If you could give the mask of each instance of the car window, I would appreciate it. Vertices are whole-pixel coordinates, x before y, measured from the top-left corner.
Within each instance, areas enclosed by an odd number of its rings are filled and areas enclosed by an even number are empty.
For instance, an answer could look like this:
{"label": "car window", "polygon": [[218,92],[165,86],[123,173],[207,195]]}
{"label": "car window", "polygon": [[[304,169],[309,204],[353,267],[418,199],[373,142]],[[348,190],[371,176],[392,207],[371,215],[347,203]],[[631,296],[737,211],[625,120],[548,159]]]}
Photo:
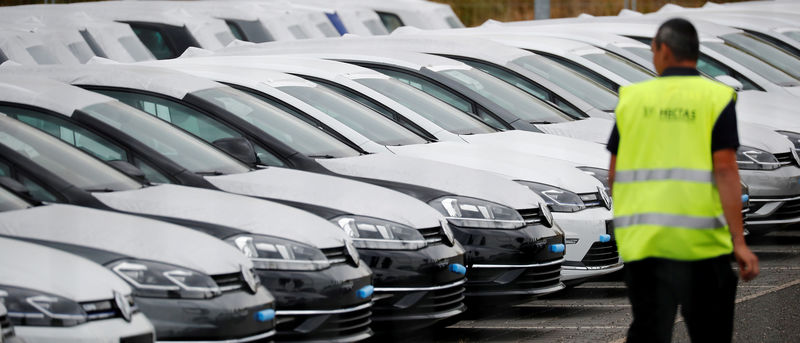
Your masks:
{"label": "car window", "polygon": [[796,48],[790,44],[780,39],[767,34],[755,31],[749,30],[744,30],[750,35],[766,42],[777,47],[787,53],[791,54],[796,58],[800,58],[800,49]]}
{"label": "car window", "polygon": [[456,69],[442,70],[437,72],[462,85],[467,87],[513,114],[517,117],[532,123],[556,123],[568,121],[569,117],[538,99],[502,81],[476,69]]}
{"label": "car window", "polygon": [[389,33],[400,27],[405,25],[399,16],[395,14],[386,12],[376,11],[381,21]]}
{"label": "car window", "polygon": [[582,65],[562,57],[546,54],[545,55],[546,57],[555,62],[560,64],[564,67],[596,83],[601,85],[610,91],[614,93],[618,92],[619,85],[588,68]]}
{"label": "car window", "polygon": [[448,131],[459,134],[475,134],[495,132],[495,130],[470,116],[423,92],[400,82],[395,79],[362,78],[355,81],[372,89],[410,109],[425,118]]}
{"label": "car window", "polygon": [[379,21],[374,19],[369,19],[371,20],[367,20],[363,21],[364,26],[365,25],[372,35],[384,35],[388,34],[386,27],[382,25]]}
{"label": "car window", "polygon": [[614,85],[607,85],[600,82],[607,82],[602,79],[598,82],[590,77],[575,71],[570,68],[542,56],[534,55],[530,55],[514,59],[513,63],[546,79],[551,82],[568,91],[599,109],[606,111],[612,111],[616,108],[617,98],[616,94],[612,90]]}
{"label": "car window", "polygon": [[764,90],[739,73],[713,59],[706,55],[702,54],[698,57],[697,69],[708,76],[715,77],[722,75],[727,75],[732,77],[739,81],[743,86],[743,90],[757,90],[762,91]]}
{"label": "car window", "polygon": [[289,30],[296,39],[305,39],[309,38],[305,31],[298,25],[293,25],[288,27]]}
{"label": "car window", "polygon": [[383,145],[401,145],[426,143],[426,140],[409,131],[393,121],[381,115],[377,115],[374,111],[328,89],[320,86],[309,87],[297,86],[286,86],[279,89],[314,107],[344,124],[373,141]]}
{"label": "car window", "polygon": [[157,170],[155,167],[141,159],[135,157],[133,160],[133,165],[140,169],[144,174],[147,180],[155,184],[168,184],[172,182],[167,176]]}
{"label": "car window", "polygon": [[800,82],[796,79],[761,60],[743,51],[724,43],[714,42],[701,42],[701,46],[705,47],[718,53],[732,60],[736,63],[741,65],[771,82],[781,86],[795,86],[800,85]]}
{"label": "car window", "polygon": [[166,41],[164,33],[155,29],[134,24],[129,24],[138,38],[157,59],[168,59],[177,57],[177,55],[170,47]]}
{"label": "car window", "polygon": [[745,33],[732,33],[720,37],[728,43],[766,62],[780,70],[796,78],[800,78],[800,62],[797,58],[774,46]]}
{"label": "car window", "polygon": [[634,83],[648,80],[656,76],[655,74],[635,64],[613,54],[607,53],[591,53],[582,55],[586,59],[595,63],[632,83]]}
{"label": "car window", "polygon": [[359,152],[321,130],[276,107],[240,91],[227,87],[222,88],[213,88],[199,91],[191,94],[221,108],[248,122],[259,129],[305,155],[310,157],[319,156],[347,157],[358,156]]}
{"label": "car window", "polygon": [[15,210],[24,209],[32,206],[12,193],[8,191],[3,188],[0,188],[0,212]]}
{"label": "car window", "polygon": [[[0,144],[22,155],[41,168],[59,176],[76,187],[89,191],[106,191],[129,190],[141,188],[143,186],[122,173],[89,155],[78,150],[56,138],[27,125],[14,125],[8,122],[4,122],[0,134]],[[7,118],[0,118],[0,121],[10,121],[15,119]]]}
{"label": "car window", "polygon": [[421,77],[410,74],[389,69],[375,68],[371,68],[396,79],[399,81],[409,85],[422,91],[462,111],[470,113],[474,113],[473,105],[458,94],[442,87]]}
{"label": "car window", "polygon": [[569,115],[573,118],[585,118],[586,116],[577,109],[556,95],[545,88],[525,78],[497,66],[486,63],[465,59],[462,62],[508,83],[544,101],[549,101],[555,104],[561,110]]}

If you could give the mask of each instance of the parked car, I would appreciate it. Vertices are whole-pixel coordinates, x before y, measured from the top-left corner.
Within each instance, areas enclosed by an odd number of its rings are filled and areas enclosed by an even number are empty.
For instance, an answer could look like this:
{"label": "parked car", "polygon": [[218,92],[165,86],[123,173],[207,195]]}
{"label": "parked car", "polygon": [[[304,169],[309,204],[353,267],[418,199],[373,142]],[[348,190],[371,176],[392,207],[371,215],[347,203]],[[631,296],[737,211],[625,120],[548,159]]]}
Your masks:
{"label": "parked car", "polygon": [[[66,203],[135,214],[181,224],[210,234],[236,247],[254,262],[256,272],[267,289],[276,296],[279,305],[278,320],[291,319],[282,327],[278,327],[278,335],[294,335],[298,340],[325,337],[344,340],[359,340],[370,336],[369,320],[372,273],[361,261],[349,238],[342,230],[326,220],[306,212],[268,201],[208,190],[166,184],[147,186],[56,138],[8,117],[0,117],[0,131],[6,139],[0,140],[0,166],[28,188],[35,200]],[[309,320],[312,330],[293,332],[292,328]],[[130,164],[117,162],[116,167],[130,170]],[[349,322],[347,327],[340,326],[340,322]]]}
{"label": "parked car", "polygon": [[[418,299],[404,308],[389,306],[373,306],[374,321],[398,325],[405,320],[415,322],[420,326],[430,325],[464,312],[464,250],[455,240],[444,216],[425,203],[404,194],[362,182],[333,176],[275,167],[253,169],[185,132],[159,119],[109,98],[97,95],[73,86],[41,82],[34,79],[15,82],[17,89],[26,89],[31,92],[52,92],[64,96],[65,100],[51,103],[27,99],[17,92],[10,91],[0,96],[0,100],[16,98],[15,102],[0,104],[0,111],[65,141],[106,161],[116,161],[120,156],[107,154],[108,151],[124,151],[126,161],[139,165],[148,179],[160,183],[172,183],[219,190],[271,200],[309,211],[330,221],[350,235],[362,259],[367,262],[375,275],[372,285],[378,290],[374,296],[384,299],[383,303],[400,300],[413,294]],[[86,137],[96,137],[90,142],[69,139],[63,132],[71,132]],[[418,297],[419,293],[434,289],[427,297]],[[255,151],[251,148],[248,155],[254,159]],[[450,292],[449,297],[434,296]],[[424,324],[418,320],[426,316]],[[91,105],[88,99],[96,99]]]}
{"label": "parked car", "polygon": [[[83,258],[55,249],[19,240],[2,237],[0,241],[0,322],[3,342],[49,343],[54,342],[156,342],[153,326],[132,300],[132,288],[109,270]],[[4,209],[11,210],[11,203],[26,203],[0,187],[0,197]]]}

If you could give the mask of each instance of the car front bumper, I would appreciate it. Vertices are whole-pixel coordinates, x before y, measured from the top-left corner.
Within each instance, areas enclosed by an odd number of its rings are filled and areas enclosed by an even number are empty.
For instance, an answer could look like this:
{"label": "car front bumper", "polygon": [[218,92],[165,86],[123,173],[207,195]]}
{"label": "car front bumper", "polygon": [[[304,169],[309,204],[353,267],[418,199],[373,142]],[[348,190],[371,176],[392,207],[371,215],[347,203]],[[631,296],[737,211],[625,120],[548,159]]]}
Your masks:
{"label": "car front bumper", "polygon": [[148,317],[155,327],[157,336],[159,341],[199,342],[251,342],[265,340],[275,334],[275,321],[260,322],[256,318],[257,313],[264,310],[275,309],[274,300],[268,291],[262,287],[258,287],[255,295],[243,290],[226,292],[219,296],[211,299],[175,299],[134,297],[135,302],[142,312]]}
{"label": "car front bumper", "polygon": [[549,247],[554,244],[564,244],[564,236],[554,228],[548,228],[538,223],[515,230],[462,228],[450,225],[456,238],[466,250],[467,276],[467,297],[516,296],[528,296],[548,294],[565,288],[560,280],[561,266],[564,256],[564,252],[550,252]]}
{"label": "car front bumper", "polygon": [[775,170],[765,171],[740,170],[740,175],[744,183],[748,185],[750,206],[745,222],[750,233],[767,233],[794,224],[800,223],[800,168],[793,166],[785,166]]}
{"label": "car front bumper", "polygon": [[[573,281],[606,274],[619,270],[623,265],[619,257],[616,245],[613,239],[613,227],[610,225],[612,218],[611,212],[605,208],[596,207],[570,213],[562,212],[553,212],[554,220],[565,231],[566,251],[565,261],[562,267],[562,281]],[[612,240],[603,243],[600,239],[602,235],[609,235]]]}
{"label": "car front bumper", "polygon": [[49,327],[15,326],[16,337],[8,342],[43,343],[144,343],[154,342],[155,338],[153,334],[154,328],[142,312],[132,315],[130,323],[121,318],[93,321],[72,327]]}
{"label": "car front bumper", "polygon": [[452,271],[448,268],[453,264],[464,265],[464,250],[457,242],[453,247],[440,243],[414,251],[359,249],[361,256],[373,270],[375,277],[375,292],[373,296],[373,319],[379,331],[390,331],[407,330],[411,327],[418,328],[430,326],[439,321],[458,315],[466,310],[464,303],[465,280],[464,275]]}
{"label": "car front bumper", "polygon": [[352,342],[362,340],[372,336],[371,323],[371,297],[361,298],[356,291],[372,284],[372,271],[362,262],[357,267],[349,263],[336,263],[323,270],[313,271],[292,271],[256,270],[262,282],[276,299],[277,340],[282,341],[315,342]]}

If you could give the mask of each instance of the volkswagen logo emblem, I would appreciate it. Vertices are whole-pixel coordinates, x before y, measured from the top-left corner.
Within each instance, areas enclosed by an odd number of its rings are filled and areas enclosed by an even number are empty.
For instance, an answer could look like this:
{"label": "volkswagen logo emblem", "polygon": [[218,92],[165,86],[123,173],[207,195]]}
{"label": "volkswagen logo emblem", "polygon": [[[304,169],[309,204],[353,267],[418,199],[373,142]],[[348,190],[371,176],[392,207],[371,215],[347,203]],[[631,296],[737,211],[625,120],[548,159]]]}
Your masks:
{"label": "volkswagen logo emblem", "polygon": [[552,227],[554,222],[553,216],[546,203],[540,202],[539,207],[540,205],[540,210],[543,218],[542,219],[542,223],[547,227]]}
{"label": "volkswagen logo emblem", "polygon": [[600,187],[598,187],[598,191],[606,208],[610,210],[612,209],[612,200],[607,193],[604,188]]}
{"label": "volkswagen logo emblem", "polygon": [[132,308],[130,303],[125,296],[118,292],[114,291],[113,293],[115,302],[122,316],[125,321],[130,322],[132,317]]}
{"label": "volkswagen logo emblem", "polygon": [[344,240],[344,244],[347,252],[350,257],[356,266],[359,266],[360,262],[360,257],[357,250],[352,244],[349,240]]}
{"label": "volkswagen logo emblem", "polygon": [[446,244],[450,246],[453,246],[455,241],[453,233],[446,219],[442,219],[441,222],[441,230],[446,240]]}
{"label": "volkswagen logo emblem", "polygon": [[257,288],[259,283],[252,269],[248,269],[241,265],[241,271],[243,279],[247,286],[249,291],[253,294],[257,293]]}

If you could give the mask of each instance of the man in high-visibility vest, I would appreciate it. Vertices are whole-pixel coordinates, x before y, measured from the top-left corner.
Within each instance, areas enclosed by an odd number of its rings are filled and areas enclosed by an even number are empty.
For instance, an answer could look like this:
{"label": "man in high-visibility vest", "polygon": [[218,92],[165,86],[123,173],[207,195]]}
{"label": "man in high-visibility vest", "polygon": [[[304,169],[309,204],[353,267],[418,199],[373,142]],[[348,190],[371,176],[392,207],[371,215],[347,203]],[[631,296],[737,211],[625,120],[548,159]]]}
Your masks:
{"label": "man in high-visibility vest", "polygon": [[693,25],[685,19],[671,19],[662,24],[652,42],[653,62],[659,77],[621,88],[616,114],[616,124],[607,146],[611,154],[610,181],[613,186],[615,235],[620,255],[626,263],[626,283],[632,308],[633,321],[628,332],[628,342],[670,342],[678,304],[693,342],[730,342],[732,337],[735,294],[737,278],[729,263],[731,252],[738,263],[740,277],[747,282],[759,274],[758,259],[745,244],[741,211],[741,190],[735,152],[739,145],[735,109],[736,92],[720,83],[701,77],[696,67],[699,50],[698,35]]}

